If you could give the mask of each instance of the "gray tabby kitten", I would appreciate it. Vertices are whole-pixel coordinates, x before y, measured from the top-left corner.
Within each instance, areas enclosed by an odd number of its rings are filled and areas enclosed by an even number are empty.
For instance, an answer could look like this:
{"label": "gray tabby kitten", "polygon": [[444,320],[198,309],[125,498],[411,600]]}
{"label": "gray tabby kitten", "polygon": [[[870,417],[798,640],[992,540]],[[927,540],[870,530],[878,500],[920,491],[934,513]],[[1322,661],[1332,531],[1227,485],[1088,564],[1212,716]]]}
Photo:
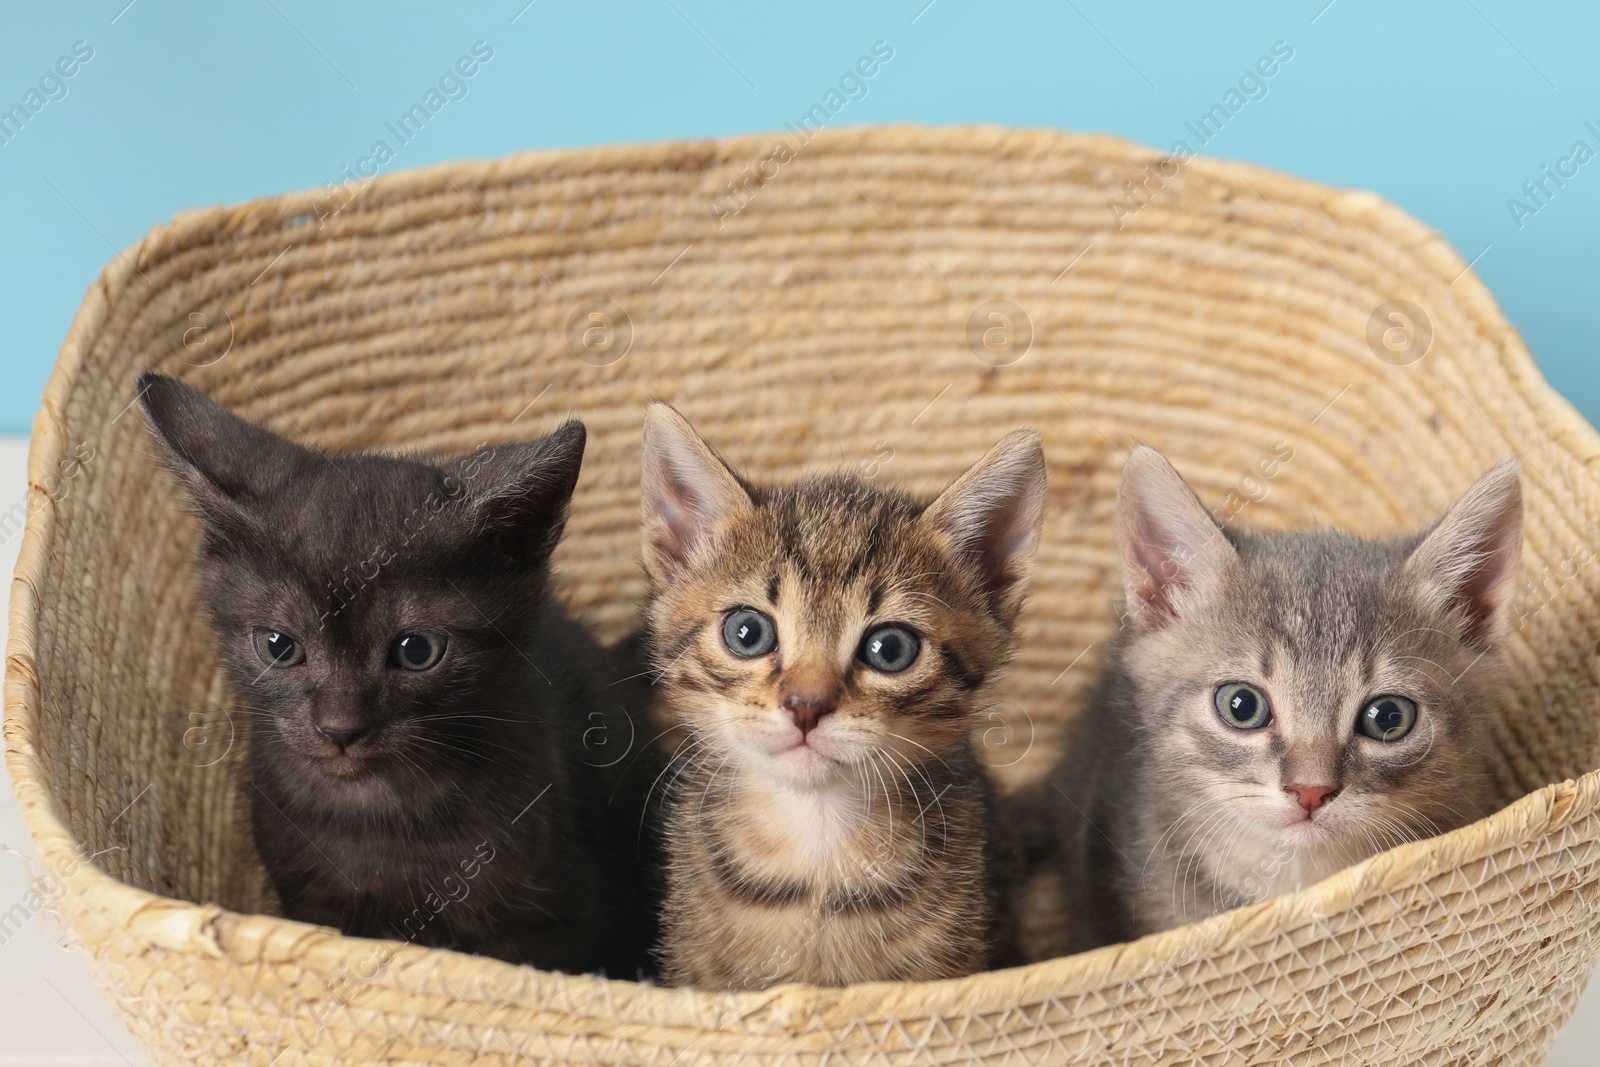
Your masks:
{"label": "gray tabby kitten", "polygon": [[1487,765],[1476,727],[1504,705],[1501,641],[1523,532],[1518,468],[1509,461],[1486,472],[1428,531],[1386,540],[1367,540],[1332,530],[1254,535],[1220,528],[1178,473],[1157,451],[1140,446],[1127,461],[1119,490],[1118,519],[1128,618],[1093,697],[1072,727],[1063,761],[1034,797],[1030,885],[1018,907],[1029,956],[1043,958],[1124,941],[1308,886],[1387,848],[1462,825],[1490,811]]}

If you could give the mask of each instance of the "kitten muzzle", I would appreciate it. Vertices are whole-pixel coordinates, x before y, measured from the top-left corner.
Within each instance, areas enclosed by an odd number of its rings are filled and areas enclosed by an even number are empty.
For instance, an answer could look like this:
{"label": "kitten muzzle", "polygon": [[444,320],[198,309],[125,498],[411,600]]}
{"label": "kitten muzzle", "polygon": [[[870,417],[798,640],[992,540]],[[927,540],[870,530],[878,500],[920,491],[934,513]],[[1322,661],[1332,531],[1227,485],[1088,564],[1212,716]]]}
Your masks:
{"label": "kitten muzzle", "polygon": [[328,717],[320,716],[312,720],[310,735],[300,746],[325,773],[342,778],[353,778],[365,773],[375,765],[381,755],[382,746],[371,723],[364,719],[358,720],[352,717]]}

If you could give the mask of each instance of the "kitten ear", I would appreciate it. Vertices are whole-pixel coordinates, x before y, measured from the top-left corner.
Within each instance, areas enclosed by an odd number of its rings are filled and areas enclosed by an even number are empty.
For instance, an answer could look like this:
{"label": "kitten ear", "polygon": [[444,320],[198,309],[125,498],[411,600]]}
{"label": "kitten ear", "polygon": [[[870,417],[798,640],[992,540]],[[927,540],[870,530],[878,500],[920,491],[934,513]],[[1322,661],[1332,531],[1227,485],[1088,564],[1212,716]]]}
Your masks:
{"label": "kitten ear", "polygon": [[271,432],[244,421],[182,381],[147,372],[138,379],[139,401],[148,426],[160,445],[168,466],[184,480],[194,503],[207,525],[215,530],[236,531],[251,524],[252,504],[284,483],[312,453]]}
{"label": "kitten ear", "polygon": [[527,565],[542,562],[556,547],[564,530],[586,447],[586,429],[583,423],[571,418],[552,433],[537,440],[493,447],[456,460],[452,466],[467,487],[473,523],[514,559]]}
{"label": "kitten ear", "polygon": [[925,510],[920,520],[934,524],[951,538],[958,552],[976,566],[992,610],[1002,619],[1011,620],[1020,609],[1031,559],[1039,541],[1047,492],[1046,465],[1039,434],[1029,430],[1016,430],[1006,436],[938,496]]}
{"label": "kitten ear", "polygon": [[1180,615],[1213,587],[1225,569],[1237,558],[1237,553],[1188,484],[1165,457],[1150,447],[1139,445],[1129,454],[1118,488],[1118,532],[1128,609],[1139,628],[1146,630],[1158,630]]}
{"label": "kitten ear", "polygon": [[1452,504],[1407,558],[1405,569],[1425,603],[1458,621],[1462,640],[1473,647],[1486,648],[1504,636],[1509,595],[1522,548],[1523,504],[1518,465],[1508,460],[1487,471]]}
{"label": "kitten ear", "polygon": [[643,434],[643,552],[645,569],[654,581],[669,578],[686,566],[698,549],[711,543],[716,527],[730,516],[752,506],[750,494],[731,468],[680,413],[664,402],[656,401],[647,406]]}

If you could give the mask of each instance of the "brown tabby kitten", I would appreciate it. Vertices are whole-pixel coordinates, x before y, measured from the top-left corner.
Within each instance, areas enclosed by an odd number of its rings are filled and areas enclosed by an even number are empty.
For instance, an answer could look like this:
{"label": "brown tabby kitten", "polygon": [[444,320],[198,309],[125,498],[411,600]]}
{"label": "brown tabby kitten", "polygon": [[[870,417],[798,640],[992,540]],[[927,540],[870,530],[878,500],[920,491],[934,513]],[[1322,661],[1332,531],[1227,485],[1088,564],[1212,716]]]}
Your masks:
{"label": "brown tabby kitten", "polygon": [[1521,546],[1522,506],[1517,467],[1507,462],[1485,473],[1427,532],[1385,540],[1366,540],[1330,530],[1255,535],[1220,529],[1166,458],[1143,446],[1130,455],[1119,490],[1119,528],[1129,623],[1110,656],[1096,693],[1074,724],[1063,761],[1040,794],[1055,810],[1021,912],[1030,957],[1044,958],[1137,937],[1308,886],[1384,849],[1462,825],[1490,811],[1486,760],[1475,727],[1503,706],[1502,643],[1509,593]]}
{"label": "brown tabby kitten", "polygon": [[750,990],[792,980],[833,986],[872,980],[925,980],[969,974],[990,964],[998,947],[991,807],[986,779],[968,739],[972,723],[1014,647],[1014,628],[1042,519],[1046,470],[1037,434],[1014,431],[930,504],[839,474],[777,487],[755,487],[736,474],[676,411],[659,402],[648,410],[644,436],[644,560],[650,583],[647,623],[663,690],[689,733],[667,817],[668,896],[663,915],[663,975],[671,984]]}

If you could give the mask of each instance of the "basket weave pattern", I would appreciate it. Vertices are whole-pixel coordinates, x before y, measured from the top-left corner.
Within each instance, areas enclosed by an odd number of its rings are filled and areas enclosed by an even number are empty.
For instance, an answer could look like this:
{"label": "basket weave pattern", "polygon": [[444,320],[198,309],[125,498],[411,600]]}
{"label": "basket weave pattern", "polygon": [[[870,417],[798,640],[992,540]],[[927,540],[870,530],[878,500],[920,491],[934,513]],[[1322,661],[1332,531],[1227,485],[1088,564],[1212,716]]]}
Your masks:
{"label": "basket weave pattern", "polygon": [[[1370,194],[1333,190],[1247,167],[1192,159],[1133,212],[1109,209],[1158,157],[1121,141],[1047,133],[894,128],[818,134],[730,216],[712,205],[770,154],[776,137],[532,155],[382,177],[357,190],[301,194],[184,215],[115,259],[90,291],[65,343],[32,436],[30,517],[12,594],[5,725],[8,765],[44,864],[66,884],[56,910],[138,1035],[162,1064],[426,1063],[721,1064],[1537,1064],[1578,1000],[1600,947],[1600,775],[1596,767],[1600,566],[1571,564],[1596,531],[1600,438],[1549,389],[1476,276],[1435,234]],[[1523,577],[1542,583],[1508,656],[1525,701],[1511,721],[1490,723],[1507,809],[1463,830],[1388,852],[1304,892],[1122,946],[960,981],[722,995],[556,975],[436,950],[359,940],[273,917],[245,821],[242,750],[192,567],[197,530],[128,405],[144,368],[180,375],[248,418],[316,446],[458,450],[544,432],[570,410],[590,424],[590,450],[557,566],[573,608],[607,638],[636,623],[638,430],[645,401],[666,396],[753,474],[776,478],[844,464],[925,490],[952,478],[1015,425],[1041,429],[1051,467],[1050,512],[1005,711],[981,741],[999,776],[1013,785],[1047,769],[1112,630],[1118,574],[1110,514],[1123,450],[1140,439],[1166,451],[1209,503],[1254,495],[1235,520],[1270,529],[1325,521],[1374,535],[1417,526],[1496,460],[1521,458],[1529,513]],[[1425,309],[1433,342],[1415,363],[1380,360],[1367,340],[1374,308],[1400,298]],[[975,308],[1008,300],[1025,311],[1031,338],[997,352],[970,341]],[[584,341],[591,301],[608,303],[610,344]],[[1252,472],[1280,440],[1294,455],[1270,480]]]}

